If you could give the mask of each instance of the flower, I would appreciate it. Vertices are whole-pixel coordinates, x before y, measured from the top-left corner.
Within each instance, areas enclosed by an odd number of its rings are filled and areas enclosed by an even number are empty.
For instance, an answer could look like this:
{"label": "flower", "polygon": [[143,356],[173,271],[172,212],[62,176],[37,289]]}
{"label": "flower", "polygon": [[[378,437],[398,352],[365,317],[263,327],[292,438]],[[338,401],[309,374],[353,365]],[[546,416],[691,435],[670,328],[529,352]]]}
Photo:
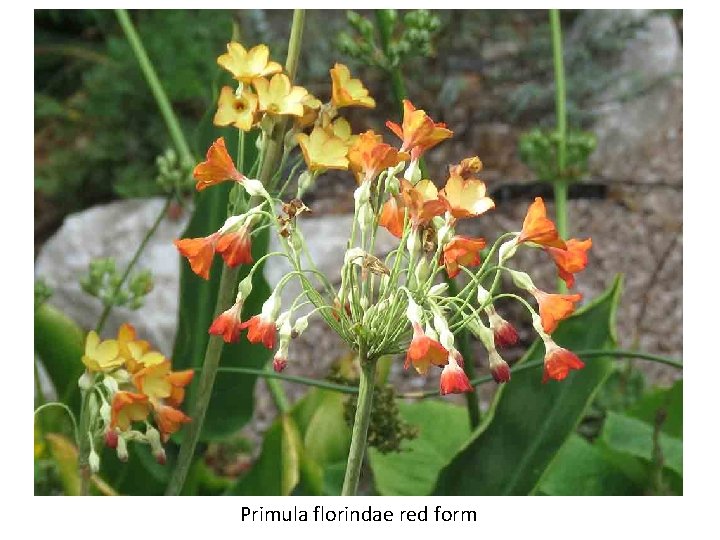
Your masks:
{"label": "flower", "polygon": [[399,206],[397,197],[392,197],[387,201],[385,202],[381,210],[378,223],[379,225],[384,227],[392,234],[398,238],[402,238],[404,226],[404,213]]}
{"label": "flower", "polygon": [[584,363],[572,352],[564,348],[559,347],[554,342],[550,341],[546,343],[546,353],[544,359],[544,369],[542,382],[545,383],[550,379],[554,379],[559,381],[565,379],[571,369],[580,369],[584,367]]}
{"label": "flower", "polygon": [[347,157],[349,147],[346,141],[336,135],[332,128],[324,128],[316,125],[310,135],[302,133],[295,136],[300,146],[307,166],[310,171],[324,171],[329,169],[346,170],[349,164]]}
{"label": "flower", "polygon": [[460,177],[465,180],[473,179],[475,174],[482,170],[483,165],[478,156],[473,156],[462,160],[460,164],[454,165],[449,168],[450,176],[455,176]]}
{"label": "flower", "polygon": [[511,346],[518,342],[519,337],[517,332],[513,325],[498,315],[494,308],[490,308],[489,317],[490,326],[494,335],[494,345],[501,348]]}
{"label": "flower", "polygon": [[491,373],[495,382],[499,384],[508,382],[511,377],[510,367],[504,359],[503,360],[494,348],[489,351],[489,365]]}
{"label": "flower", "polygon": [[453,350],[448,359],[448,363],[443,368],[440,378],[440,387],[441,395],[445,395],[449,393],[457,393],[472,392],[473,388],[457,357],[461,362],[462,358],[457,350]]}
{"label": "flower", "polygon": [[295,125],[298,129],[303,129],[313,124],[317,120],[320,109],[322,105],[321,101],[311,94],[308,93],[302,100],[303,108],[303,116],[294,119]]}
{"label": "flower", "polygon": [[405,179],[400,179],[400,194],[396,197],[392,197],[384,203],[379,220],[379,225],[386,227],[396,237],[401,238],[403,229],[405,208],[408,211],[413,228],[417,229],[428,224],[433,217],[441,215],[446,211],[447,207],[444,201],[438,198],[438,190],[431,180],[422,180],[414,186]]}
{"label": "flower", "polygon": [[405,99],[403,102],[403,118],[402,127],[395,123],[390,121],[386,121],[386,126],[403,141],[401,151],[409,151],[415,148],[419,148],[418,157],[424,152],[448,138],[452,137],[453,132],[447,128],[444,123],[436,123],[426,114],[424,110],[417,110],[409,100]]}
{"label": "flower", "polygon": [[236,42],[227,43],[227,48],[228,52],[218,57],[217,63],[231,73],[234,78],[244,83],[250,83],[254,78],[259,77],[268,76],[282,71],[282,66],[278,63],[273,61],[269,61],[269,50],[267,46],[263,44],[258,45],[252,48],[248,51],[240,44]]}
{"label": "flower", "polygon": [[213,322],[208,331],[209,334],[221,336],[225,342],[230,343],[237,341],[239,337],[241,329],[241,305],[236,302],[233,306],[219,315]]}
{"label": "flower", "polygon": [[94,331],[90,331],[86,337],[85,352],[82,357],[82,361],[90,372],[108,372],[116,369],[123,365],[125,360],[120,354],[120,348],[116,340],[109,340],[101,341],[99,335]]}
{"label": "flower", "polygon": [[358,182],[371,181],[382,171],[388,168],[408,159],[409,155],[396,149],[390,145],[382,142],[382,136],[369,129],[368,131],[360,134],[348,152],[349,167],[356,175]]}
{"label": "flower", "polygon": [[442,262],[445,266],[447,273],[450,278],[456,277],[460,271],[459,266],[466,266],[464,267],[476,266],[481,263],[480,252],[486,245],[486,241],[482,238],[473,238],[465,236],[456,235],[443,247]]}
{"label": "flower", "polygon": [[407,352],[404,367],[406,369],[412,364],[418,373],[423,375],[426,374],[430,365],[445,366],[448,362],[449,351],[436,340],[426,335],[419,323],[415,322],[413,325],[413,337]]}
{"label": "flower", "polygon": [[254,316],[248,321],[241,323],[240,329],[248,329],[247,338],[252,343],[262,343],[269,349],[275,348],[276,330],[275,320],[271,318],[267,318],[263,314]]}
{"label": "flower", "polygon": [[361,80],[351,78],[349,69],[343,64],[337,63],[330,71],[332,82],[332,95],[331,99],[332,105],[338,108],[352,106],[356,106],[370,108],[374,108],[376,104],[374,99],[369,96],[369,92],[364,86]]}
{"label": "flower", "polygon": [[218,233],[214,233],[206,237],[174,240],[174,243],[181,255],[187,258],[193,272],[204,279],[208,279],[218,237]]}
{"label": "flower", "polygon": [[275,372],[280,373],[286,368],[287,364],[287,358],[279,354],[280,351],[274,356],[272,365]]}
{"label": "flower", "polygon": [[574,310],[574,304],[582,299],[582,294],[571,294],[571,295],[547,293],[538,289],[533,287],[530,291],[538,302],[541,321],[544,331],[550,334],[556,329],[559,322],[569,316]]}
{"label": "flower", "polygon": [[125,391],[119,391],[114,394],[111,406],[111,428],[118,428],[122,431],[128,430],[132,422],[145,420],[149,414],[150,408],[148,397],[144,394]]}
{"label": "flower", "polygon": [[567,241],[565,250],[554,247],[549,247],[545,249],[553,259],[557,267],[559,277],[564,280],[568,288],[573,288],[575,279],[574,274],[585,269],[588,263],[587,252],[592,247],[592,240],[589,238],[583,241],[575,239],[571,239]]}
{"label": "flower", "polygon": [[173,407],[166,405],[160,404],[154,407],[154,414],[158,428],[161,434],[163,442],[166,442],[170,435],[179,430],[182,424],[190,422],[191,418],[186,415],[181,411]]}
{"label": "flower", "polygon": [[537,196],[529,208],[523,223],[522,231],[517,239],[517,243],[529,242],[548,247],[553,247],[562,249],[566,249],[566,244],[559,236],[558,232],[554,223],[546,217],[546,209],[542,198]]}
{"label": "flower", "polygon": [[457,219],[472,217],[476,217],[495,207],[494,201],[490,198],[486,196],[486,186],[481,180],[472,178],[466,179],[458,175],[451,175],[447,181],[445,187],[440,191],[439,195],[447,204],[453,217]]}
{"label": "flower", "polygon": [[259,102],[259,110],[274,115],[290,115],[301,117],[304,115],[304,102],[308,92],[305,88],[298,86],[293,86],[289,78],[284,74],[279,73],[273,76],[269,81],[263,77],[254,78],[252,81],[257,93]]}
{"label": "flower", "polygon": [[220,235],[215,246],[215,252],[220,254],[228,267],[232,268],[242,264],[249,264],[253,263],[253,259],[251,251],[251,240],[250,227],[247,225],[242,225],[237,230]]}
{"label": "flower", "polygon": [[197,181],[196,186],[196,190],[200,191],[206,188],[228,180],[241,182],[246,178],[236,168],[232,160],[227,151],[224,138],[220,136],[211,146],[208,150],[206,156],[206,160],[197,165],[193,171],[193,176]]}
{"label": "flower", "polygon": [[169,360],[165,360],[164,362],[146,367],[137,372],[133,377],[133,383],[140,392],[148,397],[154,403],[159,400],[167,399],[178,406],[184,399],[184,388],[192,379],[194,373],[193,369],[176,372],[171,372],[171,364]]}
{"label": "flower", "polygon": [[225,126],[232,125],[244,131],[249,131],[252,127],[255,121],[255,114],[258,104],[258,99],[256,95],[246,89],[243,90],[239,96],[228,86],[224,86],[221,90],[220,96],[218,100],[218,109],[213,119],[213,123],[218,126]]}

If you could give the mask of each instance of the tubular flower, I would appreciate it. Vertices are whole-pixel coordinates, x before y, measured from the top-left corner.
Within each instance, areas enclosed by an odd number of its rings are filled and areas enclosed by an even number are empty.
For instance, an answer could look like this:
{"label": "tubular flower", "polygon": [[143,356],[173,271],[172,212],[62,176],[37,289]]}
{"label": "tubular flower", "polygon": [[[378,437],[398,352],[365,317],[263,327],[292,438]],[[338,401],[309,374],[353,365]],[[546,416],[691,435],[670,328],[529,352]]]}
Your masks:
{"label": "tubular flower", "polygon": [[364,86],[361,80],[352,78],[349,70],[344,64],[336,63],[334,67],[330,71],[332,82],[332,94],[331,101],[333,106],[337,108],[355,106],[370,108],[374,108],[376,104],[375,100],[369,96],[369,92]]}
{"label": "tubular flower", "polygon": [[457,219],[472,217],[476,217],[495,207],[494,201],[490,198],[486,196],[486,188],[485,183],[478,179],[471,178],[466,180],[462,176],[456,175],[451,175],[448,180],[444,188],[440,191],[439,195],[447,204],[453,217]]}
{"label": "tubular flower", "polygon": [[271,349],[275,348],[276,334],[276,325],[274,319],[266,318],[263,314],[254,316],[248,321],[241,323],[240,329],[248,329],[247,338],[252,343],[262,343],[266,348]]}
{"label": "tubular flower", "polygon": [[448,362],[449,351],[436,340],[426,335],[419,323],[415,322],[413,325],[413,337],[407,352],[404,366],[406,370],[412,364],[418,373],[422,375],[426,374],[430,365],[445,366]]}
{"label": "tubular flower", "polygon": [[242,264],[249,264],[253,263],[253,259],[251,251],[251,240],[250,227],[247,225],[242,225],[236,230],[220,235],[215,246],[215,251],[221,255],[227,266],[232,268]]}
{"label": "tubular flower", "polygon": [[517,239],[517,243],[529,242],[543,246],[559,248],[565,250],[566,246],[565,242],[560,238],[555,225],[551,220],[547,218],[546,209],[542,198],[537,196],[529,208],[523,223],[522,231]]}
{"label": "tubular flower", "polygon": [[499,384],[509,382],[511,377],[511,373],[510,368],[506,361],[502,359],[495,349],[489,350],[489,365],[492,376],[495,382]]}
{"label": "tubular flower", "polygon": [[168,405],[159,404],[154,407],[154,416],[163,441],[164,442],[168,441],[169,436],[179,430],[182,424],[190,422],[191,418],[184,414],[183,412]]}
{"label": "tubular flower", "polygon": [[174,243],[181,255],[187,258],[193,272],[204,279],[208,280],[213,257],[219,234],[216,232],[206,237],[174,240]]}
{"label": "tubular flower", "polygon": [[221,90],[220,96],[218,100],[218,108],[213,120],[214,125],[221,126],[225,126],[232,125],[244,131],[249,131],[253,126],[255,122],[255,115],[258,104],[258,100],[257,96],[246,89],[243,90],[239,96],[228,86],[224,86]]}
{"label": "tubular flower", "polygon": [[449,277],[452,278],[456,277],[460,271],[459,266],[471,267],[479,265],[481,261],[480,252],[486,245],[486,241],[482,238],[473,238],[459,235],[455,235],[443,248],[442,261]]}
{"label": "tubular flower", "polygon": [[445,395],[449,393],[457,393],[472,392],[473,388],[457,357],[462,360],[459,352],[455,350],[448,356],[448,362],[443,368],[440,378],[440,385],[441,395]]}
{"label": "tubular flower", "polygon": [[546,353],[544,359],[544,369],[542,382],[544,383],[551,379],[560,381],[566,378],[571,369],[580,369],[584,367],[584,363],[573,353],[565,348],[561,348],[551,341],[546,341]]}
{"label": "tubular flower", "polygon": [[221,336],[225,342],[230,343],[237,341],[239,337],[241,329],[241,305],[236,302],[233,306],[219,315],[213,322],[209,329],[209,334]]}
{"label": "tubular flower", "polygon": [[384,227],[392,234],[398,238],[402,238],[404,226],[404,212],[399,205],[397,197],[392,197],[387,201],[385,202],[381,210],[378,223],[379,225]]}
{"label": "tubular flower", "polygon": [[273,61],[269,61],[269,50],[267,46],[263,44],[258,45],[252,48],[248,51],[240,44],[236,42],[232,42],[227,45],[228,52],[218,57],[217,62],[220,66],[229,71],[235,79],[245,83],[250,83],[254,78],[268,76],[282,71],[282,66],[278,63]]}
{"label": "tubular flower", "polygon": [[109,372],[118,368],[124,364],[125,360],[120,354],[120,348],[117,340],[109,340],[101,341],[99,335],[94,331],[90,331],[86,337],[85,352],[82,357],[82,361],[90,372]]}
{"label": "tubular flower", "polygon": [[211,146],[208,150],[206,156],[206,160],[197,165],[193,171],[193,175],[196,180],[196,190],[201,191],[206,188],[228,180],[242,182],[246,178],[236,168],[232,160],[227,151],[224,138],[220,136]]}
{"label": "tubular flower", "polygon": [[355,173],[358,183],[374,180],[377,175],[382,171],[399,163],[408,159],[409,155],[396,149],[390,145],[382,142],[382,136],[374,133],[371,129],[361,134],[360,134],[348,152],[349,167]]}
{"label": "tubular flower", "polygon": [[557,267],[559,277],[564,280],[568,288],[573,288],[575,279],[574,274],[584,270],[588,262],[587,251],[592,247],[592,240],[589,238],[583,241],[575,239],[571,239],[566,242],[566,250],[553,247],[545,248],[553,259]]}
{"label": "tubular flower", "polygon": [[293,86],[290,80],[285,74],[280,73],[273,76],[269,81],[263,77],[254,78],[252,81],[257,93],[259,102],[259,110],[274,115],[290,115],[298,117],[303,117],[304,113],[304,106],[303,104],[308,92],[305,88],[298,86]]}
{"label": "tubular flower", "polygon": [[149,414],[150,406],[147,396],[143,394],[125,391],[118,391],[114,395],[111,407],[111,420],[110,424],[111,428],[117,428],[123,431],[127,431],[133,422],[145,420]]}
{"label": "tubular flower", "polygon": [[296,135],[296,139],[300,146],[309,171],[324,171],[329,169],[346,170],[349,164],[347,157],[349,148],[347,142],[340,137],[336,135],[332,128],[324,128],[316,125],[310,135],[302,133]]}
{"label": "tubular flower", "polygon": [[559,322],[569,316],[574,310],[574,304],[582,299],[582,294],[571,294],[571,295],[547,293],[536,288],[532,288],[530,291],[538,302],[541,321],[544,331],[550,334],[556,329]]}
{"label": "tubular flower", "polygon": [[386,121],[386,126],[396,135],[402,140],[402,144],[401,151],[409,151],[414,148],[419,148],[418,156],[448,138],[452,137],[453,132],[447,128],[444,123],[436,123],[422,110],[416,109],[410,101],[406,99],[403,102],[403,108],[404,112],[402,126],[390,121]]}
{"label": "tubular flower", "polygon": [[508,347],[516,344],[519,338],[517,331],[512,324],[504,319],[496,312],[494,308],[490,307],[488,311],[490,326],[493,332],[495,346],[502,348]]}

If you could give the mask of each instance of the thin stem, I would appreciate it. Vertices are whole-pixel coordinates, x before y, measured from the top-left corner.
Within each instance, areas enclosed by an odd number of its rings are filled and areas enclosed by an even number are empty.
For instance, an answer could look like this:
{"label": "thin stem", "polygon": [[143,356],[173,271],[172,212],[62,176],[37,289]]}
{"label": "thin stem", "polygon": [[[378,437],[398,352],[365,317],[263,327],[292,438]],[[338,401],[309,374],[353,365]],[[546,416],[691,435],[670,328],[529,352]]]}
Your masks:
{"label": "thin stem", "polygon": [[363,346],[361,347],[357,357],[361,368],[358,398],[346,471],[341,495],[346,496],[356,495],[367,442],[367,435],[370,421],[375,380],[374,382],[377,361],[368,359]]}
{"label": "thin stem", "polygon": [[82,390],[82,394],[80,420],[79,430],[77,434],[78,454],[78,468],[81,480],[80,491],[80,495],[85,496],[89,495],[90,466],[89,465],[89,441],[86,435],[89,430],[89,422],[88,403],[93,391]]}
{"label": "thin stem", "polygon": [[309,386],[350,394],[358,394],[358,387],[333,383],[326,381],[280,373],[270,370],[259,368],[231,367],[219,367],[217,371],[223,372],[249,374],[268,379],[275,379],[302,384]]}
{"label": "thin stem", "polygon": [[[166,201],[151,227],[147,232],[141,242],[138,246],[132,258],[125,269],[120,280],[113,291],[112,298],[116,297],[136,264],[150,239],[155,233],[163,220],[174,197],[169,196]],[[96,326],[95,331],[100,334],[113,307],[113,303],[109,302],[105,307],[100,317]]]}
{"label": "thin stem", "polygon": [[192,153],[183,133],[178,120],[150,59],[147,54],[140,38],[126,10],[116,8],[115,12],[118,20],[134,53],[142,71],[152,92],[169,131],[174,144],[184,162],[193,162]]}

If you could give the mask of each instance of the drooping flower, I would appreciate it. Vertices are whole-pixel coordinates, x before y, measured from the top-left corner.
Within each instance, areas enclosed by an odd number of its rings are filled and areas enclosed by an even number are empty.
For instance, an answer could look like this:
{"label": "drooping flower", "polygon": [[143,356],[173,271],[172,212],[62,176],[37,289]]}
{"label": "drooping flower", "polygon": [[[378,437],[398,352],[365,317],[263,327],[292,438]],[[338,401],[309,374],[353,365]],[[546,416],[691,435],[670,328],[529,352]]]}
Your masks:
{"label": "drooping flower", "polygon": [[127,431],[133,422],[139,422],[146,419],[150,410],[149,396],[139,393],[124,391],[119,391],[114,394],[111,409],[111,427],[120,429],[122,431]]}
{"label": "drooping flower", "polygon": [[409,100],[405,99],[403,102],[403,108],[404,112],[402,126],[390,121],[386,121],[386,126],[403,141],[401,147],[401,151],[409,151],[415,148],[419,148],[418,157],[423,153],[453,135],[452,131],[448,129],[444,123],[436,123],[428,116],[424,110],[415,108]]}
{"label": "drooping flower", "polygon": [[398,203],[398,197],[390,197],[390,199],[384,203],[378,220],[379,225],[386,228],[389,232],[398,238],[402,238],[404,226],[404,211]]}
{"label": "drooping flower", "polygon": [[486,245],[486,241],[482,238],[473,238],[456,234],[443,248],[442,261],[450,278],[456,277],[460,271],[460,266],[470,267],[479,265],[481,261],[480,252]]}
{"label": "drooping flower", "polygon": [[324,128],[316,125],[310,135],[299,133],[296,137],[302,151],[308,170],[321,172],[329,169],[346,170],[349,164],[347,156],[349,147],[346,141],[336,135],[332,128]]}
{"label": "drooping flower", "polygon": [[278,73],[269,80],[261,77],[253,79],[253,85],[257,91],[259,106],[259,111],[266,112],[273,115],[289,115],[300,117],[304,116],[304,102],[308,92],[305,88],[298,86],[293,86],[289,78],[284,74]]}
{"label": "drooping flower", "polygon": [[182,424],[190,422],[191,418],[186,415],[181,411],[173,407],[163,404],[159,404],[153,408],[155,419],[163,441],[164,442],[168,441],[169,436],[179,430]]}
{"label": "drooping flower", "polygon": [[447,204],[453,217],[457,219],[472,217],[476,217],[495,207],[495,203],[487,194],[485,183],[478,179],[471,178],[466,180],[461,176],[451,174],[444,188],[440,191],[439,195]]}
{"label": "drooping flower", "polygon": [[530,291],[538,302],[541,321],[544,331],[550,334],[556,329],[559,322],[573,313],[575,307],[574,304],[582,299],[582,294],[573,294],[569,295],[548,293],[533,287]]}
{"label": "drooping flower", "polygon": [[241,329],[241,305],[237,302],[227,310],[221,313],[213,322],[209,329],[209,334],[222,336],[224,341],[230,343],[237,341],[239,337]]}
{"label": "drooping flower", "polygon": [[551,379],[560,381],[566,378],[571,369],[580,369],[584,367],[584,363],[572,352],[564,348],[557,346],[553,341],[546,341],[546,353],[544,359],[544,369],[542,382],[544,383]]}
{"label": "drooping flower", "polygon": [[228,86],[224,86],[221,91],[218,101],[218,108],[213,120],[213,123],[218,126],[225,126],[232,125],[244,131],[249,131],[253,126],[255,122],[255,114],[257,110],[258,102],[257,96],[251,92],[247,88],[243,90],[239,96]]}
{"label": "drooping flower", "polygon": [[261,343],[269,349],[275,348],[276,332],[276,327],[275,320],[267,318],[262,315],[254,315],[249,321],[241,323],[240,328],[248,330],[247,339],[252,343]]}
{"label": "drooping flower", "polygon": [[566,249],[566,244],[559,236],[558,232],[555,225],[551,220],[547,218],[546,209],[542,198],[537,196],[529,208],[523,223],[522,231],[517,239],[517,243],[529,242],[547,247],[553,247],[562,249]]}
{"label": "drooping flower", "polygon": [[253,259],[251,251],[251,240],[250,227],[245,224],[234,230],[220,235],[215,246],[215,251],[221,255],[227,266],[232,268],[242,264],[249,264],[253,263]]}
{"label": "drooping flower", "polygon": [[349,69],[343,64],[337,63],[330,71],[332,82],[332,94],[331,101],[333,106],[337,108],[355,106],[370,108],[374,108],[376,104],[374,99],[372,98],[360,79],[352,78]]}
{"label": "drooping flower", "polygon": [[453,349],[452,353],[448,356],[448,362],[443,368],[440,378],[440,385],[441,395],[445,395],[451,393],[457,393],[472,392],[473,388],[465,372],[461,366],[462,358],[457,350]]}
{"label": "drooping flower", "polygon": [[246,178],[236,168],[231,157],[227,151],[224,138],[220,136],[211,146],[208,150],[206,156],[206,160],[197,165],[193,171],[193,176],[197,181],[196,186],[196,190],[200,191],[206,188],[228,180],[242,182]]}
{"label": "drooping flower", "polygon": [[377,175],[382,171],[399,163],[408,159],[409,155],[396,149],[390,145],[382,142],[382,136],[374,133],[371,129],[359,135],[351,147],[348,152],[349,167],[355,173],[358,183],[374,180]]}
{"label": "drooping flower", "polygon": [[491,305],[487,309],[490,326],[493,332],[495,346],[502,348],[511,346],[518,342],[519,337],[515,328],[512,324],[501,317]]}
{"label": "drooping flower", "polygon": [[209,279],[209,275],[215,250],[216,244],[218,240],[218,233],[216,232],[206,237],[183,239],[175,240],[174,243],[181,255],[187,258],[193,272],[204,279]]}
{"label": "drooping flower", "polygon": [[422,180],[414,185],[404,179],[400,179],[400,193],[386,201],[381,210],[379,225],[385,227],[398,238],[402,237],[405,210],[407,209],[413,229],[417,230],[421,227],[427,225],[432,218],[443,214],[447,209],[447,205],[443,200],[438,198],[438,190],[431,180]]}
{"label": "drooping flower", "polygon": [[508,382],[510,380],[511,376],[510,368],[506,361],[500,357],[496,349],[491,349],[489,352],[489,365],[491,373],[495,382],[499,384]]}
{"label": "drooping flower", "polygon": [[448,362],[449,351],[437,341],[426,335],[419,323],[413,323],[413,337],[406,354],[406,358],[404,366],[406,370],[411,365],[415,368],[418,373],[423,375],[427,373],[430,365],[445,366]]}
{"label": "drooping flower", "polygon": [[559,277],[564,280],[568,288],[573,288],[575,280],[574,274],[584,270],[588,262],[587,252],[592,246],[592,240],[589,238],[583,241],[575,239],[571,239],[567,241],[565,250],[559,248],[551,247],[545,248],[551,256],[557,267]]}
{"label": "drooping flower", "polygon": [[258,45],[252,48],[248,51],[240,44],[236,42],[232,42],[227,45],[228,52],[219,56],[216,62],[222,67],[229,71],[235,79],[245,83],[250,83],[254,78],[268,76],[282,71],[282,66],[278,63],[273,61],[269,61],[269,50],[267,46],[263,44]]}
{"label": "drooping flower", "polygon": [[86,337],[85,350],[82,361],[90,372],[109,372],[118,368],[124,364],[125,360],[120,354],[120,348],[116,340],[109,340],[101,341],[99,335],[94,331],[90,331]]}

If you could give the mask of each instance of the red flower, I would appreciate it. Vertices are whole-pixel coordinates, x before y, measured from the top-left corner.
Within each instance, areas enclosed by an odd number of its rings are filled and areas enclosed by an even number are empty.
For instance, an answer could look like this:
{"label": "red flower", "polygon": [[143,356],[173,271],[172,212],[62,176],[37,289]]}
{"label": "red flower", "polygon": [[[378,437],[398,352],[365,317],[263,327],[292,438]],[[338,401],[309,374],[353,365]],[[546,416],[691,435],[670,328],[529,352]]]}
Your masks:
{"label": "red flower", "polygon": [[510,368],[506,361],[502,359],[496,351],[491,351],[489,355],[489,360],[490,370],[494,380],[499,384],[508,382],[510,380],[511,376]]}
{"label": "red flower", "polygon": [[583,298],[581,294],[574,294],[568,295],[547,293],[536,288],[530,291],[534,296],[538,302],[541,321],[544,331],[550,334],[556,329],[559,322],[569,316],[574,310],[574,303],[579,301]]}
{"label": "red flower", "polygon": [[248,321],[241,323],[240,328],[243,329],[248,328],[247,338],[252,343],[262,343],[269,349],[275,348],[276,330],[275,320],[267,320],[261,315],[255,315]]}
{"label": "red flower", "polygon": [[227,266],[232,268],[241,264],[249,264],[253,263],[251,251],[251,237],[249,227],[243,224],[237,231],[221,235],[214,250],[221,255]]}
{"label": "red flower", "polygon": [[494,342],[496,347],[503,348],[514,345],[519,339],[518,333],[512,324],[504,319],[493,310],[489,317],[490,326],[494,334]]}
{"label": "red flower", "polygon": [[430,365],[445,366],[448,362],[448,351],[437,341],[427,336],[423,330],[419,323],[413,323],[413,338],[408,349],[404,366],[406,370],[412,364],[418,373],[422,374],[426,374]]}
{"label": "red flower", "polygon": [[584,270],[588,263],[587,252],[592,247],[592,241],[589,237],[587,240],[582,241],[575,239],[571,239],[566,242],[566,250],[553,247],[545,248],[553,259],[557,267],[559,277],[564,280],[568,288],[574,287],[574,274]]}
{"label": "red flower", "polygon": [[281,372],[286,368],[287,364],[287,359],[283,357],[276,354],[274,358],[273,359],[273,367],[274,371],[279,373]]}
{"label": "red flower", "polygon": [[460,365],[462,358],[456,350],[449,357],[449,361],[443,368],[440,379],[440,387],[441,395],[445,395],[449,393],[457,393],[472,392],[473,388],[466,374]]}
{"label": "red flower", "polygon": [[175,240],[174,243],[181,255],[187,258],[193,272],[205,279],[209,279],[209,275],[218,235],[215,233],[207,237]]}
{"label": "red flower", "polygon": [[213,322],[208,332],[210,334],[222,336],[224,341],[228,343],[234,342],[238,340],[242,328],[241,323],[241,312],[240,305],[237,303],[230,308],[219,315]]}
{"label": "red flower", "polygon": [[197,180],[196,187],[198,191],[227,180],[233,180],[241,183],[245,178],[236,168],[226,149],[224,138],[219,137],[211,146],[208,150],[206,156],[206,160],[197,165],[193,171],[193,176]]}
{"label": "red flower", "polygon": [[562,249],[566,249],[566,244],[559,236],[555,225],[546,215],[546,210],[542,197],[536,197],[534,202],[530,206],[526,215],[521,233],[517,240],[518,243],[526,242],[530,242],[548,247],[554,247]]}
{"label": "red flower", "polygon": [[473,238],[464,236],[456,235],[443,247],[442,262],[445,266],[447,273],[450,278],[456,277],[460,271],[459,266],[471,267],[479,265],[481,261],[480,252],[486,245],[484,238]]}
{"label": "red flower", "polygon": [[542,382],[544,383],[551,378],[559,381],[565,379],[571,369],[580,369],[584,367],[584,363],[573,353],[567,349],[552,345],[547,349],[544,361],[544,370]]}

